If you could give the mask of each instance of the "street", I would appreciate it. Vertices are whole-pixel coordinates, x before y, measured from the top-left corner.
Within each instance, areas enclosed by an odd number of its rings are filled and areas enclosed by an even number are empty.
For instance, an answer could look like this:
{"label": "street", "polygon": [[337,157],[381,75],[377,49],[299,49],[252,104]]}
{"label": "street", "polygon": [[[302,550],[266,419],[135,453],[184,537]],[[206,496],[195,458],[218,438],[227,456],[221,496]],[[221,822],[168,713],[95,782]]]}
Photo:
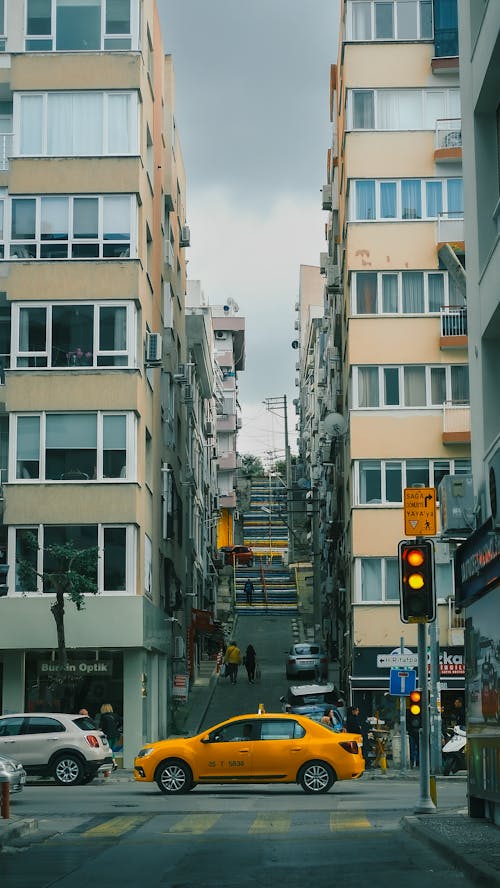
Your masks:
{"label": "street", "polygon": [[[44,781],[32,782],[13,801],[14,816],[37,818],[40,830],[22,837],[0,855],[0,879],[2,888],[83,888],[91,885],[132,886],[143,884],[173,888],[226,888],[268,885],[286,881],[287,887],[330,884],[384,886],[393,879],[415,888],[427,878],[443,887],[473,884],[436,853],[401,829],[401,818],[413,812],[418,796],[418,780],[364,775],[361,780],[336,783],[328,795],[310,796],[294,785],[197,787],[189,794],[172,798],[163,796],[155,785],[136,785],[128,774],[116,774],[107,781],[69,789]],[[279,707],[279,697],[286,686],[283,667],[284,653],[290,643],[292,628],[288,617],[241,617],[234,636],[243,650],[250,641],[256,648],[263,675],[261,685],[248,685],[244,669],[240,671],[236,687],[220,679],[205,717],[204,728],[231,714],[254,712],[261,701],[268,712]],[[466,807],[464,780],[438,780],[438,805],[440,812]]]}

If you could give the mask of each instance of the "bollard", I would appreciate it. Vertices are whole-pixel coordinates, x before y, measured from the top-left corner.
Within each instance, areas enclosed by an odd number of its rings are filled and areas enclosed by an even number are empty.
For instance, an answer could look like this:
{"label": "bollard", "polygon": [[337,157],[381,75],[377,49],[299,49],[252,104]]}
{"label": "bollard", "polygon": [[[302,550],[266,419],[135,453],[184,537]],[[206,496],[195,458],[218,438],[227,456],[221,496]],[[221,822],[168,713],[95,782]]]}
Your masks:
{"label": "bollard", "polygon": [[1,783],[1,811],[3,819],[10,819],[10,783],[6,781]]}
{"label": "bollard", "polygon": [[430,775],[429,782],[429,791],[430,797],[435,806],[437,807],[437,792],[436,775]]}

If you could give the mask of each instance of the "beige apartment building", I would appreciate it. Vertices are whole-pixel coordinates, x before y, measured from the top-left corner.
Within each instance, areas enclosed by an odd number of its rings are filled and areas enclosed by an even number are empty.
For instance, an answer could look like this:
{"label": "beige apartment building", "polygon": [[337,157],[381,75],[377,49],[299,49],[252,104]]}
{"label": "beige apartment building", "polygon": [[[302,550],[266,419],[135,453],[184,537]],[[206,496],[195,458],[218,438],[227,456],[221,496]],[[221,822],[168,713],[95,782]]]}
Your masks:
{"label": "beige apartment building", "polygon": [[[204,606],[198,551],[202,545],[199,497],[186,480],[191,461],[197,460],[198,485],[204,492],[207,454],[203,444],[192,445],[192,403],[173,379],[180,365],[188,361],[184,318],[185,248],[189,245],[182,157],[175,124],[173,59],[164,56],[157,11],[153,0],[97,0],[84,4],[8,0],[0,5],[0,89],[2,162],[0,171],[2,368],[1,399],[2,540],[9,568],[0,600],[0,694],[2,712],[88,709],[93,714],[108,701],[124,716],[124,762],[128,767],[143,741],[167,733],[172,699],[172,659],[185,673],[185,640],[191,621],[191,605]],[[20,579],[15,562],[27,558],[40,573],[51,565],[44,547],[69,541],[78,547],[98,547],[97,595],[89,596],[81,613],[68,601],[64,620],[71,676],[62,682],[53,676],[57,661],[56,631],[50,608],[53,598],[40,579],[33,589]],[[190,347],[204,364],[197,376],[197,425],[204,424],[204,403],[211,393],[211,359],[204,330],[190,326]],[[37,541],[37,552],[29,547],[29,534]]]}
{"label": "beige apartment building", "polygon": [[[338,662],[339,686],[367,717],[378,711],[388,720],[396,718],[396,697],[390,697],[387,658],[403,641],[409,652],[416,652],[417,628],[400,622],[397,547],[405,535],[403,491],[413,487],[438,488],[444,477],[470,475],[470,429],[466,316],[463,277],[464,249],[461,126],[456,10],[450,2],[343,0],[338,62],[331,70],[332,145],[328,155],[328,174],[323,194],[323,209],[328,209],[327,250],[320,262],[325,279],[325,316],[330,321],[324,362],[331,394],[328,409],[344,416],[327,437],[324,477],[340,491],[334,513],[324,523],[323,630],[328,629],[332,658]],[[454,613],[453,539],[467,534],[474,514],[463,508],[459,520],[437,525],[436,569],[441,655],[441,701],[445,709],[464,691],[463,630]]]}

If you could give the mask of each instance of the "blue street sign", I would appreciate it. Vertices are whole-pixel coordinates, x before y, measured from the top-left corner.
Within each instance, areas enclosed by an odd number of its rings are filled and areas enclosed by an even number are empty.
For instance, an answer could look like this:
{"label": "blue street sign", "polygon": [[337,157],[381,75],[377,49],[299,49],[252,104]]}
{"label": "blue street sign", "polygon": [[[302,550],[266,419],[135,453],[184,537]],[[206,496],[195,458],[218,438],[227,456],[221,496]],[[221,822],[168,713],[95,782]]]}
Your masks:
{"label": "blue street sign", "polygon": [[403,696],[409,696],[410,693],[416,689],[416,672],[414,669],[397,667],[390,669],[390,695]]}

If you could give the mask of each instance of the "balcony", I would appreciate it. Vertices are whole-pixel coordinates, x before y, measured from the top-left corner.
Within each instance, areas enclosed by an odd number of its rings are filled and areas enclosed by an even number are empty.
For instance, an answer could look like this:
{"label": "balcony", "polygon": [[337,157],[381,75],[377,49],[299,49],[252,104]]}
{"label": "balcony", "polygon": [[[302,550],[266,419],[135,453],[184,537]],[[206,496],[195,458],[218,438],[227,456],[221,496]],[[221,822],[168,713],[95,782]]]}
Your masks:
{"label": "balcony", "polygon": [[229,471],[237,469],[237,459],[236,454],[233,450],[229,452],[224,454],[219,455],[218,462],[218,467],[220,471]]}
{"label": "balcony", "polygon": [[464,254],[465,250],[464,229],[464,220],[463,211],[457,212],[440,213],[438,217],[436,238],[438,251],[447,243],[456,253]]}
{"label": "balcony", "polygon": [[451,307],[441,308],[440,317],[440,349],[467,348],[468,337],[467,322],[467,312],[465,306]]}
{"label": "balcony", "polygon": [[462,158],[462,138],[461,119],[440,119],[436,120],[435,136],[434,159],[436,163],[445,162],[461,162]]}
{"label": "balcony", "polygon": [[443,427],[442,440],[443,444],[463,444],[470,445],[471,438],[470,403],[445,402],[443,406]]}

